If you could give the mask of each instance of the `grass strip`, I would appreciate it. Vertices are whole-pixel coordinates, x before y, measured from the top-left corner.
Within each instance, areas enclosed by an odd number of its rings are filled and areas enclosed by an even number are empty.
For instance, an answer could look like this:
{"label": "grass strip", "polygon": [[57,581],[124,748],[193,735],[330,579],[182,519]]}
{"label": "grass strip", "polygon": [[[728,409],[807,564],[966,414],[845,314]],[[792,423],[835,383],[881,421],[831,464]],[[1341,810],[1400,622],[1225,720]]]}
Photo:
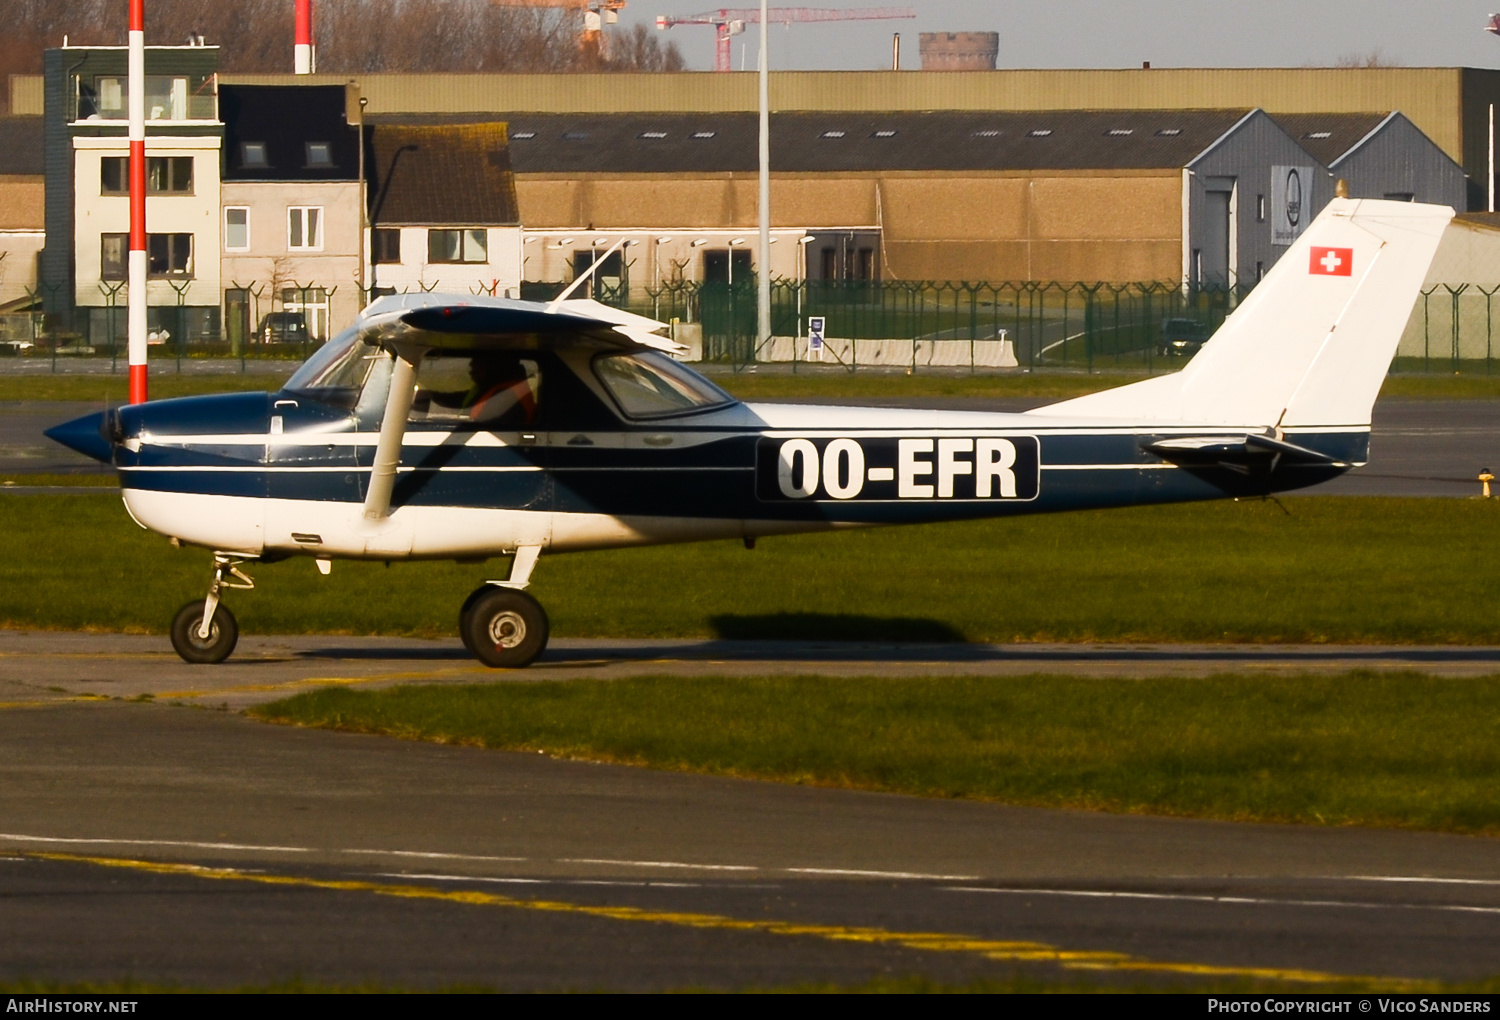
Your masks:
{"label": "grass strip", "polygon": [[[0,363],[0,401],[60,401],[122,404],[129,398],[123,361],[120,374],[46,374],[4,375],[4,366]],[[288,362],[284,371],[210,374],[178,374],[167,368],[155,370],[150,379],[151,399],[158,399],[228,392],[277,390],[297,366]]]}
{"label": "grass strip", "polygon": [[75,473],[59,474],[37,473],[10,473],[0,474],[0,487],[29,486],[104,488],[119,488],[119,476],[112,471],[106,472]]}
{"label": "grass strip", "polygon": [[742,400],[805,400],[877,398],[882,399],[918,399],[934,397],[1065,399],[1122,385],[1147,377],[1140,373],[1018,373],[1014,374],[898,373],[868,371],[854,373],[821,371],[796,373],[743,371],[735,373],[712,367],[708,371],[715,382]]}
{"label": "grass strip", "polygon": [[1355,672],[1339,675],[1108,679],[1040,675],[1014,678],[646,677],[628,680],[401,687],[377,691],[324,689],[248,710],[262,720],[650,767],[935,797],[981,799],[1023,805],[1250,821],[1383,826],[1470,833],[1500,833],[1500,677],[1450,679],[1407,673]]}
{"label": "grass strip", "polygon": [[[794,374],[744,371],[735,373],[713,368],[709,369],[717,384],[744,400],[809,400],[870,398],[912,400],[935,397],[992,398],[1037,398],[1041,400],[1063,400],[1128,384],[1148,377],[1143,373],[1116,372],[1081,373],[949,374],[942,373],[830,372],[824,370]],[[1436,374],[1400,374],[1387,376],[1379,395],[1388,399],[1500,399],[1500,376]]]}
{"label": "grass strip", "polygon": [[[548,609],[555,635],[569,637],[695,638],[699,637],[924,641],[1240,641],[1500,644],[1500,501],[1305,497],[1285,500],[1290,517],[1273,504],[1256,501],[1142,507],[918,527],[861,530],[763,540],[753,552],[731,541],[543,557],[531,589]],[[114,499],[88,494],[2,495],[6,526],[0,530],[0,621],[11,626],[162,632],[179,606],[203,595],[210,569],[206,551],[171,548],[163,537],[139,529]],[[337,633],[453,636],[462,599],[487,578],[506,576],[505,565],[336,563],[326,579],[302,558],[249,568],[259,587],[228,600],[245,633]]]}
{"label": "grass strip", "polygon": [[[1068,399],[1146,379],[1145,374],[1124,372],[979,374],[855,372],[733,372],[714,366],[705,366],[714,380],[732,394],[744,400],[800,400],[812,402],[831,399],[920,400],[926,398],[1037,398],[1039,402]],[[0,400],[54,400],[123,403],[127,396],[125,375],[50,374],[5,375],[0,363]],[[296,365],[288,362],[284,371],[178,375],[167,365],[152,373],[151,390],[154,399],[223,392],[274,390],[283,383]],[[1401,399],[1500,399],[1500,376],[1433,374],[1388,375],[1380,396]]]}

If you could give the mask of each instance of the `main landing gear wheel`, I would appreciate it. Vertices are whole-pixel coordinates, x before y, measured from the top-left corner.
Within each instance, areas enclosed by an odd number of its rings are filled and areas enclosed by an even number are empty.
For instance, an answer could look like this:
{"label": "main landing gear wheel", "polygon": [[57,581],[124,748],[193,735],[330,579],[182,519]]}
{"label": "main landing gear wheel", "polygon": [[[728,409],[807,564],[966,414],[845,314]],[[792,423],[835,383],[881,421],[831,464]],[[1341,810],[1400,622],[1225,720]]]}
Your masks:
{"label": "main landing gear wheel", "polygon": [[175,616],[171,629],[171,643],[183,661],[196,664],[217,664],[228,658],[237,644],[238,634],[237,622],[228,608],[222,605],[217,606],[206,639],[200,634],[205,608],[204,600],[195,600],[184,605]]}
{"label": "main landing gear wheel", "polygon": [[522,668],[532,663],[546,647],[549,631],[548,619],[541,605],[532,597],[519,590],[496,586],[488,586],[472,594],[465,604],[461,616],[461,634],[466,648],[481,662],[493,668]]}

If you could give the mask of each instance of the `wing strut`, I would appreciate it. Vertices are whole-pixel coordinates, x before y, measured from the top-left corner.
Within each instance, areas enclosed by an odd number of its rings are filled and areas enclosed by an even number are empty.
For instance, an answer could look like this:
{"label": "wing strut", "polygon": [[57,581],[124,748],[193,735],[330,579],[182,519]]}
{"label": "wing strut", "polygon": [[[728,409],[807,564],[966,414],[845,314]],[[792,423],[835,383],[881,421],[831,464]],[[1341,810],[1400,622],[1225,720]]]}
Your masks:
{"label": "wing strut", "polygon": [[398,351],[393,368],[389,393],[381,426],[363,512],[365,519],[380,520],[390,516],[390,505],[408,419],[415,395],[417,362],[421,360],[421,351],[408,355]]}

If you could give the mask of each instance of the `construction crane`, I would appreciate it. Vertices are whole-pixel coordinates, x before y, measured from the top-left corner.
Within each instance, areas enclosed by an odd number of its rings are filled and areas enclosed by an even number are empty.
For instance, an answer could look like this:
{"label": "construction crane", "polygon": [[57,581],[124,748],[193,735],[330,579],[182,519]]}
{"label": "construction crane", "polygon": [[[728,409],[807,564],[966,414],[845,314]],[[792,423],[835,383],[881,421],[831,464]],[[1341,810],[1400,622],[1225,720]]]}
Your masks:
{"label": "construction crane", "polygon": [[[602,30],[604,25],[618,23],[618,12],[627,6],[626,0],[488,0],[494,6],[513,7],[535,7],[558,8],[584,11],[584,28],[579,47],[587,53],[597,56],[602,53]],[[294,55],[294,71],[298,74],[313,73],[316,69],[316,52],[313,43],[313,0],[296,0],[296,29]]]}
{"label": "construction crane", "polygon": [[[760,20],[759,8],[744,9],[721,9],[700,14],[680,17],[657,16],[656,29],[661,30],[688,25],[713,25],[716,30],[715,71],[726,72],[732,70],[731,53],[731,39],[744,31],[747,24],[758,24]],[[862,20],[904,19],[916,18],[915,10],[908,7],[841,9],[788,7],[769,9],[767,16],[768,22],[776,24]]]}

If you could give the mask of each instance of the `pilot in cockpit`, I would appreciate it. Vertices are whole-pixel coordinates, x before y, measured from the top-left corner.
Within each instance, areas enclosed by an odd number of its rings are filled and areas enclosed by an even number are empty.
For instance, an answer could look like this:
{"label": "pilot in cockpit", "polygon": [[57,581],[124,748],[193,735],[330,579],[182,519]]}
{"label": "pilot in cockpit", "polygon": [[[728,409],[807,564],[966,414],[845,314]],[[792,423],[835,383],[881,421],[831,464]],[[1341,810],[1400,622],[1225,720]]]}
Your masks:
{"label": "pilot in cockpit", "polygon": [[507,352],[484,352],[470,359],[468,373],[471,384],[465,391],[430,392],[430,416],[437,417],[434,409],[441,407],[448,412],[441,417],[454,417],[474,422],[495,425],[522,426],[533,424],[538,406],[533,364]]}

